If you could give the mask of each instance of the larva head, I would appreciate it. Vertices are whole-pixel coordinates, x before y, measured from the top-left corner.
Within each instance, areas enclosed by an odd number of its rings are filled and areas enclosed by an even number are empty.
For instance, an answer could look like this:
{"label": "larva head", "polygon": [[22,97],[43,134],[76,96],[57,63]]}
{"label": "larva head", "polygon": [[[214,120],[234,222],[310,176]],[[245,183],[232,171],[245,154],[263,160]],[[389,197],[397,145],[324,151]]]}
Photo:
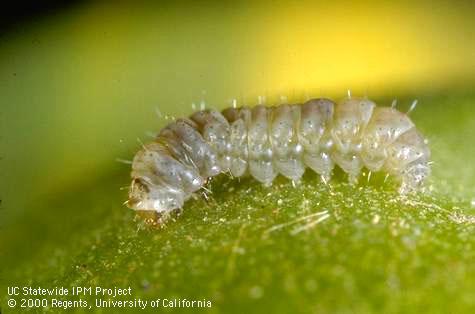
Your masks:
{"label": "larva head", "polygon": [[381,169],[387,157],[387,147],[398,139],[397,138],[410,129],[414,127],[414,125],[408,116],[390,107],[377,107],[374,110],[370,121],[366,127],[362,141],[362,146],[361,157],[366,167],[373,171],[377,171]]}
{"label": "larva head", "polygon": [[144,178],[134,178],[129,190],[129,198],[126,204],[130,208],[136,210],[151,211],[155,211],[159,213],[173,210],[182,207],[184,203],[184,197],[182,192],[176,189],[164,186],[158,186],[146,181]]}
{"label": "larva head", "polygon": [[170,166],[170,162],[166,162],[168,157],[165,146],[157,142],[153,142],[145,145],[135,156],[132,165],[132,170],[131,175],[133,179],[129,191],[129,198],[126,204],[130,208],[137,210],[163,212],[178,208],[182,206],[184,201],[182,192],[171,187],[170,183],[178,179],[174,172],[168,174],[168,170],[174,170]]}
{"label": "larva head", "polygon": [[354,143],[358,143],[362,134],[371,117],[373,110],[376,105],[371,100],[353,98],[345,100],[336,106],[332,132],[332,136],[339,150],[344,153],[359,149],[356,147],[352,147]]}

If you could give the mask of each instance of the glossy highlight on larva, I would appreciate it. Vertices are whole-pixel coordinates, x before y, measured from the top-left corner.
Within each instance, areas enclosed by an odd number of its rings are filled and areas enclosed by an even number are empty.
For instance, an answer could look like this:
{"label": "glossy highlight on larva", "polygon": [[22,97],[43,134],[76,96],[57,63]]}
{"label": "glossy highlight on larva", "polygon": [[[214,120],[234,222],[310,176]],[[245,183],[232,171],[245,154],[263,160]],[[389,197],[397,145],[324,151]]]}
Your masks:
{"label": "glossy highlight on larva", "polygon": [[408,116],[392,107],[382,107],[367,99],[349,98],[337,104],[328,98],[310,99],[302,104],[284,104],[276,106],[232,107],[219,112],[214,110],[203,110],[192,114],[189,118],[177,119],[160,131],[153,142],[144,145],[134,158],[132,165],[132,182],[127,203],[131,209],[155,211],[161,213],[181,208],[188,199],[205,185],[208,179],[222,173],[229,173],[234,177],[249,175],[265,185],[271,185],[276,176],[280,174],[294,181],[300,180],[307,167],[319,174],[324,182],[330,181],[333,168],[337,166],[347,173],[350,182],[356,183],[363,168],[373,171],[382,171],[396,178],[400,183],[399,192],[403,194],[420,189],[430,172],[430,152],[427,143]]}

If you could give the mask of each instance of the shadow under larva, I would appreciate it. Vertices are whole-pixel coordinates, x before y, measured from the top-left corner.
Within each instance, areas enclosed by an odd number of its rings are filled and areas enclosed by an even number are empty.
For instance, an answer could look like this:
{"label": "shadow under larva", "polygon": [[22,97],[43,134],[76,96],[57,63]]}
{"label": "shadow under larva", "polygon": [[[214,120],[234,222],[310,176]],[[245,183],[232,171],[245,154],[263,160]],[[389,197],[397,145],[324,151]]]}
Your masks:
{"label": "shadow under larva", "polygon": [[132,163],[132,179],[127,206],[133,209],[166,213],[183,207],[184,203],[197,191],[203,188],[209,179],[221,173],[228,173],[237,178],[248,175],[265,185],[271,185],[278,174],[297,182],[308,168],[320,175],[324,183],[331,179],[333,169],[337,166],[347,174],[350,183],[356,183],[363,168],[373,171],[381,171],[395,178],[400,183],[399,192],[403,194],[421,189],[426,178],[430,173],[430,150],[424,137],[420,134],[407,114],[400,112],[393,107],[378,106],[369,99],[349,98],[337,103],[329,99],[321,98],[309,100],[302,104],[284,104],[276,106],[232,107],[219,112],[215,110],[204,110],[196,112],[189,117],[175,120],[160,131],[153,142],[145,144],[136,154]]}

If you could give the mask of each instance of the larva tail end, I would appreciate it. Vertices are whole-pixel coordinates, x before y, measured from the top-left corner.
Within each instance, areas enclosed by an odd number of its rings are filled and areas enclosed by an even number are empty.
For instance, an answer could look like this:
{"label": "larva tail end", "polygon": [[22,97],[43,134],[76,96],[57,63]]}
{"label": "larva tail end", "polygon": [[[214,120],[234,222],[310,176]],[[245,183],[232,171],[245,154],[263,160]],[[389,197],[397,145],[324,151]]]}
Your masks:
{"label": "larva tail end", "polygon": [[407,194],[412,192],[421,190],[426,179],[430,174],[430,166],[426,163],[419,163],[412,165],[402,172],[402,180],[401,185],[399,189],[399,194]]}

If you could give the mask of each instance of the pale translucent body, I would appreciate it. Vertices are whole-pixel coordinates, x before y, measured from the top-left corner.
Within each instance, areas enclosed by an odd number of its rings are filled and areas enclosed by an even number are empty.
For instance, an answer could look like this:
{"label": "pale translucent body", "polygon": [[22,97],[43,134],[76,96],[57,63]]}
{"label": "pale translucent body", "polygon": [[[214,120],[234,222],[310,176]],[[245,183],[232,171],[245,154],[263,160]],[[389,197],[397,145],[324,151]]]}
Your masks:
{"label": "pale translucent body", "polygon": [[179,119],[162,130],[154,142],[146,145],[137,153],[133,161],[131,176],[133,180],[129,194],[128,206],[134,209],[163,212],[182,207],[185,201],[205,184],[209,178],[224,172],[236,177],[249,175],[266,185],[270,185],[278,173],[294,181],[299,181],[307,167],[320,174],[325,181],[329,179],[335,164],[348,174],[350,182],[356,182],[363,167],[373,171],[384,171],[401,181],[400,193],[405,193],[419,188],[430,173],[429,162],[430,152],[426,142],[407,115],[389,107],[378,107],[369,100],[352,98],[337,104],[327,99],[312,99],[303,104],[268,107],[262,106],[225,109],[222,113],[212,110],[196,112],[188,119]]}

